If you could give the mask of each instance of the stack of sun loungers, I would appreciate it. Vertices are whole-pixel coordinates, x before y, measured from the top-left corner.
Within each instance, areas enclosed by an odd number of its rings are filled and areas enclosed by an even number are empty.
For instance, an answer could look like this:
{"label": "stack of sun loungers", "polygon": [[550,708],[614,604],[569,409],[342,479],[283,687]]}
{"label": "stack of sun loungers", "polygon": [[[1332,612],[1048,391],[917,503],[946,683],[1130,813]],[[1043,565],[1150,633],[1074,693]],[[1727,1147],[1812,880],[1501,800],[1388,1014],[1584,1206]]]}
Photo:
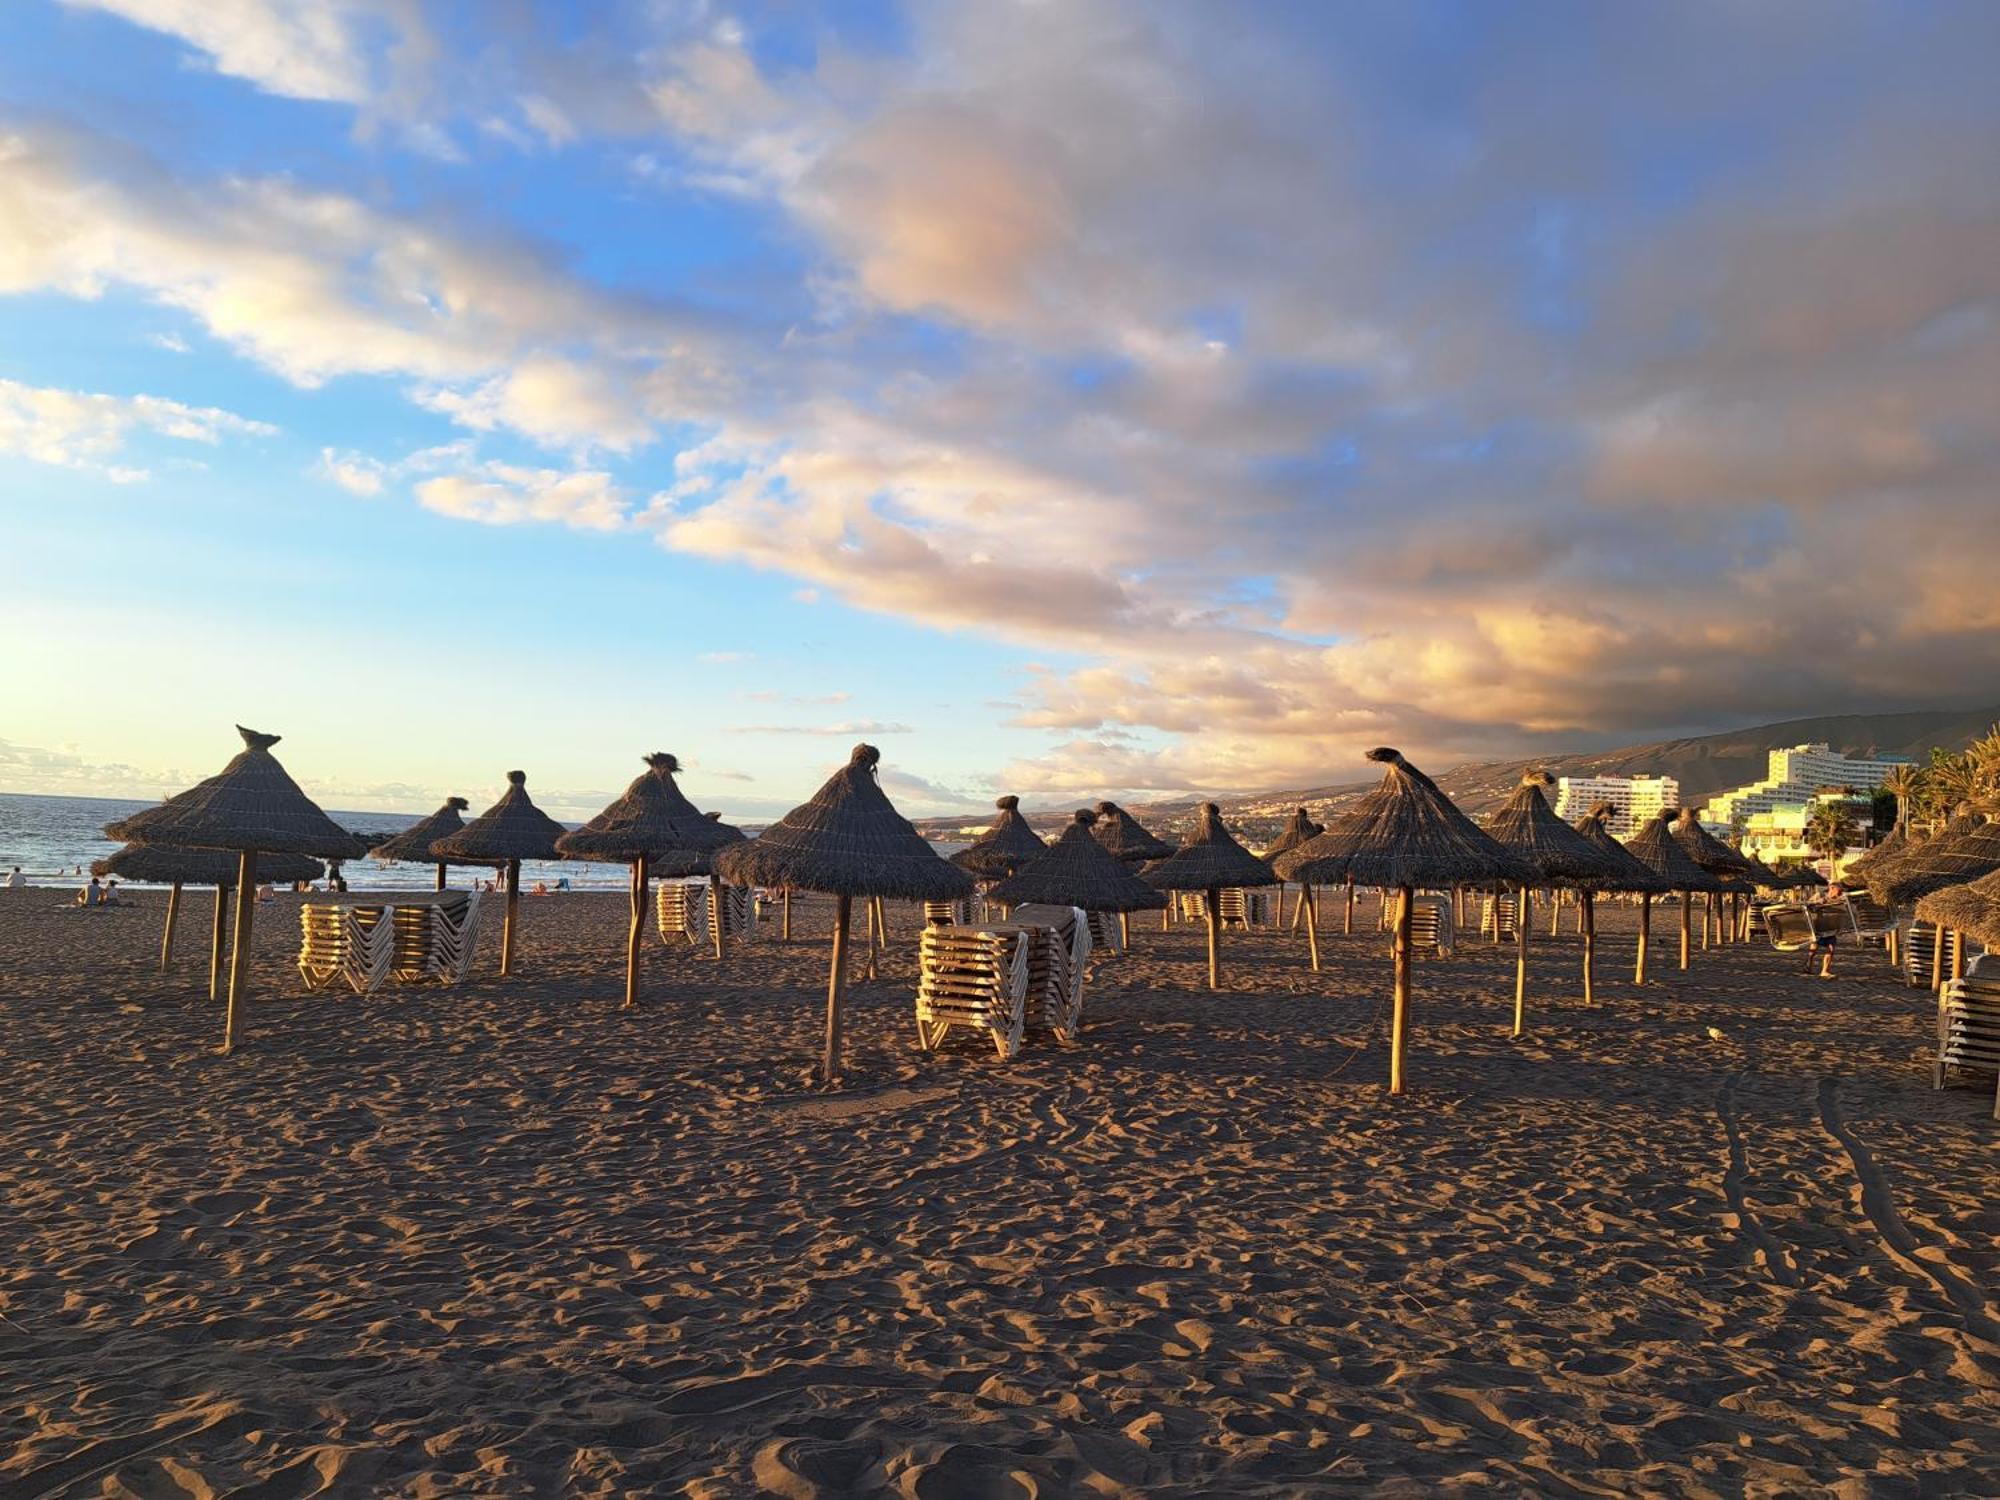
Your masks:
{"label": "stack of sun loungers", "polygon": [[[2000,1073],[2000,963],[1991,958],[1973,962],[1965,974],[1947,987],[1940,1005],[1938,1027],[1938,1054],[1934,1069],[1934,1086],[1942,1088],[1950,1071]],[[1995,1116],[2000,1118],[2000,1084],[1996,1084]]]}
{"label": "stack of sun loungers", "polygon": [[926,926],[920,937],[920,975],[916,1011],[919,1045],[926,1050],[935,1050],[953,1025],[988,1033],[1003,1060],[1018,1056],[1025,1027],[1026,1003],[1030,979],[1030,936],[1022,927]]}
{"label": "stack of sun loungers", "polygon": [[[1243,928],[1254,925],[1266,925],[1270,919],[1269,894],[1263,889],[1222,888],[1218,894],[1219,917],[1224,928]],[[1184,921],[1201,922],[1206,918],[1205,891],[1193,890],[1174,892],[1177,903],[1177,916]]]}
{"label": "stack of sun loungers", "polygon": [[[655,898],[657,928],[662,939],[684,938],[691,946],[707,943],[711,930],[711,887],[705,879],[660,881]],[[754,930],[757,918],[756,902],[749,887],[720,886],[724,939],[747,935]]]}
{"label": "stack of sun loungers", "polygon": [[1030,938],[1027,1025],[1050,1032],[1063,1042],[1073,1041],[1080,1031],[1086,966],[1094,944],[1088,915],[1078,908],[1026,904],[1015,911],[1015,921],[1026,927]]}
{"label": "stack of sun loungers", "polygon": [[1481,937],[1494,937],[1503,942],[1515,940],[1515,926],[1518,897],[1510,892],[1496,896],[1489,895],[1484,898],[1481,911],[1480,932]]}
{"label": "stack of sun loungers", "polygon": [[924,920],[926,925],[969,925],[972,920],[972,898],[963,898],[949,901],[927,901],[923,903]]}
{"label": "stack of sun loungers", "polygon": [[308,902],[301,908],[302,944],[297,966],[308,989],[317,991],[341,980],[357,993],[370,993],[387,981],[455,983],[466,974],[476,942],[480,896],[475,893],[457,893],[435,900],[372,903],[342,902]]}
{"label": "stack of sun loungers", "polygon": [[1913,920],[1902,932],[1901,943],[1903,977],[1907,988],[1930,987],[1939,943],[1939,931],[1933,923]]}

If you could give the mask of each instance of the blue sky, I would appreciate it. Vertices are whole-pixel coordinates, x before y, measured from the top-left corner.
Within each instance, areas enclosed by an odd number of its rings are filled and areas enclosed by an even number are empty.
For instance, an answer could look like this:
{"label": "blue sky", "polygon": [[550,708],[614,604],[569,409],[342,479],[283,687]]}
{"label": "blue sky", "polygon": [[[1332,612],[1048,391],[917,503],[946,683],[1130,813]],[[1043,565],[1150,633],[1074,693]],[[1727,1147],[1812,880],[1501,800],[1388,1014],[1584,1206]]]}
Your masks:
{"label": "blue sky", "polygon": [[1017,790],[1034,803],[1362,779],[1361,748],[1387,740],[1434,764],[1812,713],[1986,701],[2000,677],[2000,614],[1971,537],[1995,524],[2000,422],[2000,13],[1979,4],[1370,5],[1190,4],[524,5],[479,12],[414,0],[20,0],[0,13],[0,573],[15,627],[0,654],[0,788],[148,794],[172,790],[227,758],[238,721],[282,733],[293,772],[336,805],[417,808],[493,788],[514,764],[558,811],[590,813],[657,747],[680,754],[697,801],[749,817],[782,812],[868,737],[906,810],[935,813]]}

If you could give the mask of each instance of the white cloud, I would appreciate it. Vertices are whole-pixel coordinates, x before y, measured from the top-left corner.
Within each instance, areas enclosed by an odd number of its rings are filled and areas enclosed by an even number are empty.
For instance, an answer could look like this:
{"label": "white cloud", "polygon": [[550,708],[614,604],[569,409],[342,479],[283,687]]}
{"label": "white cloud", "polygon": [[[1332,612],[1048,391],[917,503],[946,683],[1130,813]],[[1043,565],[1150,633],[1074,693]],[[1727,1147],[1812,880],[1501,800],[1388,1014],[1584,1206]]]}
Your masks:
{"label": "white cloud", "polygon": [[624,497],[607,473],[595,471],[562,472],[490,462],[471,472],[445,475],[421,481],[415,487],[416,498],[423,507],[447,516],[498,526],[529,522],[552,522],[583,530],[613,531],[627,525],[628,507]]}
{"label": "white cloud", "polygon": [[215,446],[228,436],[271,436],[277,428],[218,408],[196,407],[153,395],[121,396],[31,386],[0,378],[0,451],[56,466],[93,471],[124,483],[148,478],[145,470],[111,462],[125,450],[134,432],[148,432],[175,440]]}
{"label": "white cloud", "polygon": [[746,735],[793,735],[842,737],[914,733],[912,726],[898,722],[874,720],[851,720],[821,725],[751,724],[728,726],[726,733]]}
{"label": "white cloud", "polygon": [[371,28],[390,26],[402,29],[414,26],[414,6],[394,0],[65,0],[75,8],[107,11],[135,24],[175,36],[207,57],[218,73],[250,81],[266,91],[291,98],[362,104],[371,97],[371,72],[365,34]]}

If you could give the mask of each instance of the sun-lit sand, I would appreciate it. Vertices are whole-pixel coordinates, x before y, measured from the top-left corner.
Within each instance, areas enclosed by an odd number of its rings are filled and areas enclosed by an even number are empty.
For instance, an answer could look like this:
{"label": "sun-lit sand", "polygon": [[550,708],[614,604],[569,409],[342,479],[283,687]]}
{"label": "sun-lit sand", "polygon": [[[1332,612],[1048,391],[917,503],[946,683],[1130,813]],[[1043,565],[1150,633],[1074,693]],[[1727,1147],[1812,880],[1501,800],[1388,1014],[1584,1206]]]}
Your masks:
{"label": "sun-lit sand", "polygon": [[848,1087],[828,1095],[810,1085],[825,985],[825,902],[802,905],[800,943],[759,940],[725,965],[652,945],[644,1011],[622,1013],[621,897],[526,898],[520,975],[497,981],[491,952],[461,989],[306,996],[287,967],[299,941],[295,897],[259,909],[260,986],[240,1055],[216,1057],[221,1017],[204,997],[207,892],[193,898],[174,974],[152,973],[162,896],[100,915],[57,910],[60,892],[0,891],[0,1213],[0,1495],[548,1494],[1301,1495],[1341,1492],[1966,1494],[2000,1487],[2000,1218],[1989,1092],[1929,1088],[1930,1001],[1852,951],[1832,984],[1763,947],[1710,952],[1684,977],[1665,962],[1642,995],[1629,984],[1630,911],[1606,907],[1599,1009],[1577,1003],[1575,938],[1536,941],[1532,1037],[1510,1041],[1511,958],[1476,942],[1419,967],[1410,1097],[1386,1098],[1379,1007],[1390,977],[1379,937],[1328,938],[1323,975],[1280,933],[1228,937],[1223,994],[1202,990],[1200,933],[1135,918],[1136,952],[1097,970],[1082,1046],[1035,1044],[1012,1066],[968,1042],[937,1056],[914,1051],[909,908],[886,975],[853,990]]}

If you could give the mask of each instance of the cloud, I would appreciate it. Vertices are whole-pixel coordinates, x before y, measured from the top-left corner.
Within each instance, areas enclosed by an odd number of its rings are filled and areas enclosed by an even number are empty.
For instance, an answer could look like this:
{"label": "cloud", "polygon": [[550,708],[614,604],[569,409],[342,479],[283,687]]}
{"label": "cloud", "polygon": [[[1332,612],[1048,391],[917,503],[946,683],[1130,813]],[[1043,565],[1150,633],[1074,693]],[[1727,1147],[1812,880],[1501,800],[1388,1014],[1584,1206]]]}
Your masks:
{"label": "cloud", "polygon": [[249,81],[268,92],[290,98],[362,104],[372,96],[367,32],[391,27],[407,35],[415,23],[415,6],[395,0],[181,0],[65,0],[71,7],[109,12],[135,24],[175,36],[206,57],[219,73]]}
{"label": "cloud", "polygon": [[580,530],[615,531],[627,525],[627,502],[608,474],[600,471],[563,472],[490,462],[475,470],[423,480],[415,486],[415,495],[422,507],[446,516],[500,526],[531,522],[556,522]]}
{"label": "cloud", "polygon": [[897,722],[874,720],[851,720],[822,725],[774,724],[746,724],[728,726],[726,733],[746,735],[791,735],[844,737],[915,733],[911,725]]}
{"label": "cloud", "polygon": [[702,662],[712,664],[729,664],[746,662],[755,659],[756,653],[747,651],[727,650],[701,652],[696,659]]}
{"label": "cloud", "polygon": [[[472,432],[518,435],[551,459],[406,471],[430,508],[486,523],[543,519],[643,534],[675,552],[790,578],[796,595],[1050,652],[1061,665],[994,686],[1048,748],[1008,771],[1023,789],[1191,789],[1337,778],[1382,739],[1431,761],[1809,712],[1955,702],[2000,677],[2000,626],[1975,545],[1992,527],[2000,402],[2000,107],[1980,66],[2000,40],[2000,12],[1969,6],[1890,28],[1870,5],[1609,7],[1522,12],[1468,40],[1401,8],[1255,10],[1081,0],[1060,6],[922,5],[894,46],[868,51],[810,25],[775,47],[762,14],[607,12],[590,37],[554,47],[526,8],[496,12],[477,68],[419,44],[439,12],[349,31],[344,7],[286,63],[320,70],[314,94],[543,151],[601,152],[623,190],[658,196],[663,216],[714,193],[797,259],[731,263],[706,306],[594,283],[585,258],[491,226],[384,206],[298,178],[199,178],[98,138],[34,123],[0,128],[0,290],[138,295],[194,315],[214,337],[301,385],[372,374]],[[322,471],[354,489],[403,477],[344,453]],[[227,66],[280,92],[310,86],[241,56]],[[162,3],[150,22],[224,55]],[[283,21],[283,7],[255,7],[245,32]]]}
{"label": "cloud", "polygon": [[192,406],[153,395],[121,396],[31,386],[0,378],[0,451],[55,466],[92,471],[124,483],[148,478],[145,470],[110,462],[124,451],[134,433],[144,432],[184,442],[216,446],[227,436],[275,436],[276,427],[217,408]]}

